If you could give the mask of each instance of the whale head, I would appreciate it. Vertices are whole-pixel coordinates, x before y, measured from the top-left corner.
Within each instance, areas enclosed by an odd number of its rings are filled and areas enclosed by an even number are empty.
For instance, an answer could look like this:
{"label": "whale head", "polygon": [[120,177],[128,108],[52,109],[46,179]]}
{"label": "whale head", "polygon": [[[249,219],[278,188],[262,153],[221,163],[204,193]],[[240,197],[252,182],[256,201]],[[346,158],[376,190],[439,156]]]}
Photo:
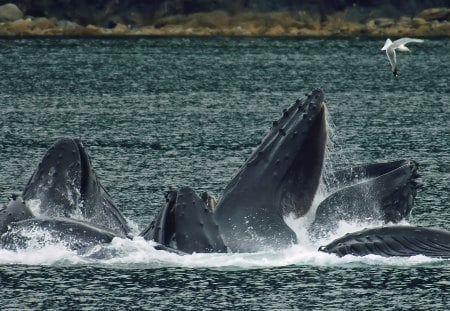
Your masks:
{"label": "whale head", "polygon": [[112,201],[109,195],[100,183],[93,168],[89,157],[83,145],[78,139],[62,138],[57,141],[46,153],[26,185],[22,193],[24,200],[39,200],[39,215],[47,217],[72,217],[79,214],[86,220],[114,231],[119,235],[127,235],[129,231],[126,221]]}
{"label": "whale head", "polygon": [[315,90],[303,100],[298,100],[288,109],[284,110],[282,117],[273,123],[273,127],[226,187],[214,213],[215,217],[226,240],[226,244],[234,251],[256,251],[268,246],[268,248],[283,248],[296,241],[295,233],[284,223],[283,216],[292,213],[299,217],[303,215],[309,210],[318,187],[321,175],[327,138],[326,121],[326,108],[324,104],[324,93],[320,90]]}

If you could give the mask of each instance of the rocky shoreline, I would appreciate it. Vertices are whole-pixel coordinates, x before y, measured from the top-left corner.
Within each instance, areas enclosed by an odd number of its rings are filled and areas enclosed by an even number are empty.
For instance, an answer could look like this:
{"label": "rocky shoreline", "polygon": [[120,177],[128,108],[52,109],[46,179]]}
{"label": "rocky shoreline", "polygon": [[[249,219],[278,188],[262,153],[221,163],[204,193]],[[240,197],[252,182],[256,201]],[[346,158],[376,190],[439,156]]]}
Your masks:
{"label": "rocky shoreline", "polygon": [[[367,19],[363,21],[350,21],[345,12],[337,12],[321,17],[308,14],[304,11],[288,12],[272,12],[244,11],[232,14],[224,11],[167,16],[156,19],[147,25],[138,25],[118,23],[111,23],[108,27],[90,24],[83,25],[67,20],[59,20],[55,18],[26,16],[13,4],[0,5],[0,36],[146,36],[269,36],[316,37],[368,37],[403,36],[428,37],[433,36],[450,37],[450,8],[429,8],[421,11],[413,16],[402,16],[395,18],[379,17]],[[6,12],[2,8],[8,6]]]}

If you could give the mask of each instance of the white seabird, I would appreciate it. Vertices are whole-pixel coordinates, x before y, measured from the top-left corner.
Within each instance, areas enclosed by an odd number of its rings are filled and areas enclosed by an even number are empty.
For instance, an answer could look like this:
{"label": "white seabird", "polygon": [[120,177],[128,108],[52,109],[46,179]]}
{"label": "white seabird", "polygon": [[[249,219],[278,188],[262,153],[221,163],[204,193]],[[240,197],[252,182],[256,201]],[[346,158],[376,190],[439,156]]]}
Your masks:
{"label": "white seabird", "polygon": [[386,54],[391,65],[393,74],[395,76],[397,76],[398,72],[397,73],[396,55],[396,51],[394,50],[398,49],[398,51],[411,51],[405,46],[407,43],[414,42],[421,43],[425,41],[421,39],[410,38],[406,37],[405,38],[401,38],[393,42],[388,38],[385,43],[382,49],[380,50],[386,50]]}

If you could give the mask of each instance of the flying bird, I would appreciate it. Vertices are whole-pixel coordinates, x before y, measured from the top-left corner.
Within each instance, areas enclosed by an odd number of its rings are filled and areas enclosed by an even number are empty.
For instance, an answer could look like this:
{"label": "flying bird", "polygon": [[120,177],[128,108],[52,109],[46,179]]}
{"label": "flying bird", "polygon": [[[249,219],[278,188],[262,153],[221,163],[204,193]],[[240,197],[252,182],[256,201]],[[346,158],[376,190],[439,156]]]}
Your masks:
{"label": "flying bird", "polygon": [[393,74],[395,77],[398,75],[396,59],[396,49],[403,52],[407,51],[411,51],[405,46],[407,43],[414,42],[421,43],[425,41],[421,39],[410,38],[406,37],[405,38],[401,38],[393,42],[388,38],[385,43],[382,49],[380,50],[386,50],[386,54],[391,65]]}

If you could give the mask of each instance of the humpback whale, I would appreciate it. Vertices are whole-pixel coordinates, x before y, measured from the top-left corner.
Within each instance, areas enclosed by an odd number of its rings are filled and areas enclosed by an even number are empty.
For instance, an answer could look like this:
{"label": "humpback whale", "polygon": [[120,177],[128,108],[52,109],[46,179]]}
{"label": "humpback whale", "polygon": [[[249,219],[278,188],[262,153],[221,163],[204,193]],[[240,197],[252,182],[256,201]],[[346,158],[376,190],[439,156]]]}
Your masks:
{"label": "humpback whale", "polygon": [[114,204],[111,198],[99,181],[94,171],[89,157],[84,147],[78,139],[63,138],[57,141],[47,152],[40,163],[22,192],[22,196],[25,201],[34,200],[39,200],[40,216],[75,218],[78,213],[82,219],[115,232],[119,236],[128,236],[130,230],[125,219]]}
{"label": "humpback whale", "polygon": [[[26,231],[37,230],[49,232],[53,242],[60,242],[72,249],[79,249],[96,244],[109,242],[115,237],[130,237],[130,230],[126,221],[98,179],[93,169],[87,152],[79,140],[75,139],[64,138],[57,141],[46,153],[29,180],[20,196],[14,195],[12,199],[7,205],[0,209],[0,247],[7,249],[27,248],[30,237]],[[33,202],[38,202],[39,210],[37,214],[33,213],[25,202]],[[51,242],[35,239],[34,243],[45,245]]]}
{"label": "humpback whale", "polygon": [[[283,249],[297,243],[297,236],[285,221],[285,217],[291,214],[298,218],[309,212],[321,181],[327,137],[325,100],[322,90],[315,90],[302,99],[297,100],[290,108],[283,111],[281,118],[273,123],[272,128],[226,186],[216,205],[208,194],[197,195],[193,189],[184,187],[166,193],[165,202],[153,221],[139,235],[158,244],[155,248],[182,254],[213,252],[252,252]],[[21,194],[25,203],[19,198],[14,198],[4,207],[0,209],[0,247],[11,249],[27,247],[28,239],[26,231],[31,228],[47,232],[71,249],[81,250],[86,247],[109,242],[115,237],[131,238],[127,222],[95,174],[86,150],[78,139],[63,138],[57,141],[46,153]],[[337,221],[353,219],[367,219],[380,220],[386,223],[396,223],[408,216],[413,206],[418,164],[410,159],[390,162],[362,165],[332,173],[324,180],[330,194],[317,208],[314,221],[308,230],[311,237],[320,237],[334,231]],[[39,210],[31,212],[26,203],[39,201]],[[401,232],[385,232],[394,237]]]}
{"label": "humpback whale", "polygon": [[297,242],[295,234],[282,218],[290,213],[294,213],[297,217],[303,216],[310,208],[319,184],[323,165],[326,141],[326,128],[324,96],[321,91],[315,90],[304,100],[299,100],[291,107],[285,111],[279,121],[274,122],[272,129],[228,184],[218,202],[214,215],[214,220],[218,223],[226,245],[234,252],[250,252],[266,249],[276,249],[285,248]]}

